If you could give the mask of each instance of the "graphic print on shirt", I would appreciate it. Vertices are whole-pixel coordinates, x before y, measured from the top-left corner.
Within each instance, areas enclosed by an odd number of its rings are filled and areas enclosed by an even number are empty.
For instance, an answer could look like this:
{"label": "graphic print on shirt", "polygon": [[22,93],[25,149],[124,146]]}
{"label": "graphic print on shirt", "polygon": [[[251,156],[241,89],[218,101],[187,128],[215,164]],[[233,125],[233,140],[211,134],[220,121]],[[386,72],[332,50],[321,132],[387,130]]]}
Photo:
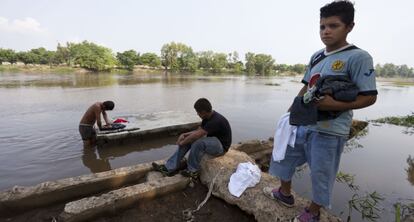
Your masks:
{"label": "graphic print on shirt", "polygon": [[331,66],[332,70],[332,71],[337,72],[338,72],[342,71],[345,66],[345,62],[340,60],[335,60],[332,64]]}

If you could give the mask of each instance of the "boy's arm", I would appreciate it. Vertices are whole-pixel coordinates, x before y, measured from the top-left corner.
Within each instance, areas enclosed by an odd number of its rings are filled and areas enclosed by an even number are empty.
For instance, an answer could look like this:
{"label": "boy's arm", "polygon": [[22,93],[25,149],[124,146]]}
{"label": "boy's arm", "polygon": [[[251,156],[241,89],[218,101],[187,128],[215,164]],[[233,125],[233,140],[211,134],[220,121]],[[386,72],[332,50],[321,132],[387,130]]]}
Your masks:
{"label": "boy's arm", "polygon": [[[302,96],[306,93],[307,89],[307,85],[304,85],[299,92],[297,96]],[[290,112],[291,108],[292,105],[291,105],[288,110],[287,112]]]}
{"label": "boy's arm", "polygon": [[358,95],[355,101],[349,102],[344,102],[335,100],[330,96],[325,94],[324,98],[316,102],[316,104],[319,110],[326,111],[342,111],[354,109],[359,109],[367,107],[375,103],[376,101],[377,96],[375,95]]}

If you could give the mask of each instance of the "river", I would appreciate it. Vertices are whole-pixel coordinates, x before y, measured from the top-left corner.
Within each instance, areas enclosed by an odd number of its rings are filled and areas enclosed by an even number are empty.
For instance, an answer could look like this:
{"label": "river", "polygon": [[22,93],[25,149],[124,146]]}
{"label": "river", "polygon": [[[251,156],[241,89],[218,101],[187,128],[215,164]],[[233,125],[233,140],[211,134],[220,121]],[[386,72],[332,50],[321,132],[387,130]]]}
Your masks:
{"label": "river", "polygon": [[[196,76],[153,74],[46,74],[0,73],[0,120],[4,125],[0,130],[0,190],[9,189],[16,185],[24,186],[32,185],[49,180],[53,180],[116,168],[166,158],[175,150],[175,137],[139,144],[129,144],[95,150],[84,150],[78,131],[78,122],[85,111],[94,101],[115,100],[115,110],[108,112],[110,117],[133,117],[138,125],[153,126],[175,122],[189,122],[199,120],[192,106],[196,98],[205,97],[211,101],[214,109],[228,118],[233,130],[233,143],[254,139],[267,139],[273,135],[278,118],[284,113],[301,87],[300,77],[272,77],[266,78],[239,76]],[[407,160],[410,155],[414,158],[414,135],[407,133],[404,127],[370,123],[366,133],[348,144],[342,157],[340,171],[354,175],[354,183],[359,186],[359,194],[376,191],[385,197],[379,208],[383,208],[380,221],[393,221],[393,204],[414,199],[414,181],[408,181],[410,165]],[[407,115],[414,111],[414,86],[399,87],[387,82],[377,82],[379,96],[376,104],[366,109],[354,111],[354,119],[366,120],[395,115]],[[348,212],[348,201],[353,193],[344,183],[336,183],[334,190],[333,212],[345,219]],[[296,192],[311,199],[309,176],[307,170],[296,176],[293,185]],[[352,220],[359,221],[361,216],[353,211]]]}

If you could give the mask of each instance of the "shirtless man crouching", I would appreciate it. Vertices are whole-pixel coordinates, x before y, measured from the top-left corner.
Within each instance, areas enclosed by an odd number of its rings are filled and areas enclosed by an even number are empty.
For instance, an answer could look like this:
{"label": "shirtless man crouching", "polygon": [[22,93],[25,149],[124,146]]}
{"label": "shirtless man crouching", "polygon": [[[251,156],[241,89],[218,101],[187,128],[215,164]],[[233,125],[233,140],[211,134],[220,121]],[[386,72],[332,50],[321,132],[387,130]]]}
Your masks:
{"label": "shirtless man crouching", "polygon": [[[82,118],[79,124],[79,132],[82,138],[85,147],[91,147],[95,145],[96,141],[96,132],[94,128],[95,121],[99,129],[110,127],[112,123],[108,119],[107,115],[105,111],[108,110],[113,110],[114,106],[114,102],[110,101],[106,101],[104,102],[97,102],[90,106],[85,113]],[[107,125],[102,126],[101,119],[100,115],[101,113]]]}

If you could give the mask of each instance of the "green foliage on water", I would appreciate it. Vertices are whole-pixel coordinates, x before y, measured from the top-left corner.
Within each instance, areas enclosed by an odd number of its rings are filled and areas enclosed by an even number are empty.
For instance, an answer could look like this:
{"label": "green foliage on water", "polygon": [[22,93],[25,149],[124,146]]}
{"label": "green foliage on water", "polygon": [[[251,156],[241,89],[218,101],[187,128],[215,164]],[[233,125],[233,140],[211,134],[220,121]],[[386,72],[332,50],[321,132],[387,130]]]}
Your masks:
{"label": "green foliage on water", "polygon": [[411,216],[414,215],[414,200],[409,200],[402,200],[394,204],[395,216],[395,222],[399,222],[403,219],[411,215]]}
{"label": "green foliage on water", "polygon": [[379,215],[381,211],[380,204],[385,199],[382,195],[375,191],[361,195],[358,192],[360,188],[355,183],[355,175],[353,175],[339,171],[336,177],[336,181],[347,185],[349,189],[353,192],[353,196],[348,202],[348,211],[347,222],[351,221],[351,215],[354,210],[361,214],[362,219],[365,220],[375,221],[380,219]]}
{"label": "green foliage on water", "polygon": [[351,216],[350,216],[352,211],[355,210],[360,213],[363,220],[367,220],[374,221],[380,219],[379,214],[381,211],[380,207],[380,203],[384,200],[384,197],[375,191],[374,192],[368,193],[364,195],[355,194],[353,195],[351,200],[348,202],[349,212],[347,221],[351,221]]}
{"label": "green foliage on water", "polygon": [[348,174],[340,171],[337,173],[336,180],[337,182],[346,184],[352,191],[357,191],[359,190],[359,186],[355,184],[355,175]]}
{"label": "green foliage on water", "polygon": [[405,116],[387,117],[381,118],[374,120],[372,120],[372,122],[383,123],[391,124],[401,126],[410,127],[414,127],[414,111],[412,114]]}
{"label": "green foliage on water", "polygon": [[279,86],[282,84],[276,83],[265,83],[265,85],[270,86]]}

